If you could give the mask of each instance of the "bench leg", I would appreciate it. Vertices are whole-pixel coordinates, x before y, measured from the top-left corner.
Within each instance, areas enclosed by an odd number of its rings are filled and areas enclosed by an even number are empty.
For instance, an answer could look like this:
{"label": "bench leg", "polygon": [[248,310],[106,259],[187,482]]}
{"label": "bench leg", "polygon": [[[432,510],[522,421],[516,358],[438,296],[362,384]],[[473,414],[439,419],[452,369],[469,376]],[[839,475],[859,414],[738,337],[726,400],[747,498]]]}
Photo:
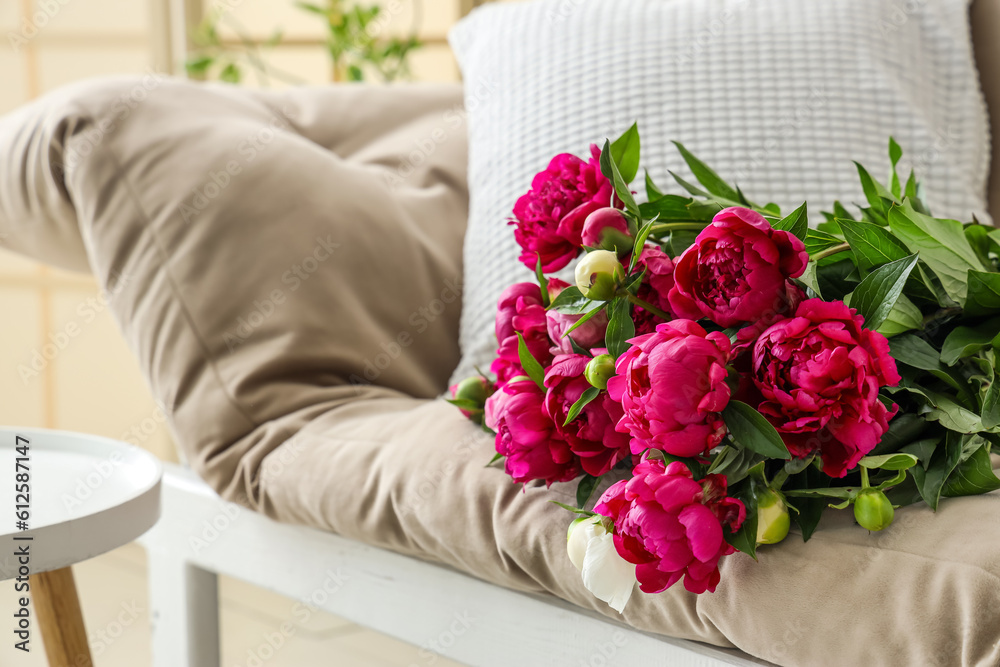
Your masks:
{"label": "bench leg", "polygon": [[42,639],[49,665],[71,665],[75,667],[93,667],[79,600],[71,567],[29,575],[29,585]]}
{"label": "bench leg", "polygon": [[150,606],[151,610],[153,662],[154,667],[220,667],[218,586],[216,574],[197,567],[174,555],[149,549]]}

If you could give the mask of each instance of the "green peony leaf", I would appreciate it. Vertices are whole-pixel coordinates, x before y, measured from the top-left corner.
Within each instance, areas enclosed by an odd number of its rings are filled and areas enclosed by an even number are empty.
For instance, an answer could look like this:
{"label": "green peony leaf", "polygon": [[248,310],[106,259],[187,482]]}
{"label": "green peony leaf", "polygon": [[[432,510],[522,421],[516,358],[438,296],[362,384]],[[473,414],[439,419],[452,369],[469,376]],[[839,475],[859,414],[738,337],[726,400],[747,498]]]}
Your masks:
{"label": "green peony leaf", "polygon": [[580,292],[579,288],[574,285],[564,288],[556,297],[549,306],[548,309],[568,314],[582,314],[600,307],[604,302],[594,301],[586,297]]}
{"label": "green peony leaf", "polygon": [[643,219],[648,220],[656,217],[659,223],[680,222],[709,222],[718,208],[713,211],[700,205],[696,206],[696,202],[691,198],[678,195],[668,194],[654,200],[639,205],[639,209]]}
{"label": "green peony leaf", "polygon": [[637,218],[640,217],[639,208],[626,181],[623,178],[618,168],[611,155],[611,151],[610,142],[605,141],[600,157],[600,165],[601,171],[612,184],[618,197],[624,204],[627,211]]}
{"label": "green peony leaf", "polygon": [[859,466],[871,469],[877,469],[897,471],[909,469],[917,464],[918,460],[916,456],[906,453],[896,453],[878,456],[866,456],[859,461]]}
{"label": "green peony leaf", "polygon": [[860,163],[855,162],[861,182],[866,198],[872,209],[882,216],[886,215],[892,202],[899,203],[894,195],[880,183],[874,179],[864,167]]}
{"label": "green peony leaf", "polygon": [[985,316],[1000,313],[1000,273],[985,272],[971,269],[967,273],[968,296],[965,306],[965,314],[971,316]]}
{"label": "green peony leaf", "polygon": [[544,370],[540,363],[534,358],[527,346],[521,333],[517,332],[519,360],[523,369],[530,379],[534,381],[543,392],[545,392],[544,379]]}
{"label": "green peony leaf", "polygon": [[870,273],[855,289],[851,297],[851,307],[856,309],[864,319],[866,328],[876,330],[890,314],[903,289],[910,274],[917,262],[917,254],[885,264]]}
{"label": "green peony leaf", "polygon": [[910,454],[916,457],[926,471],[928,467],[938,446],[944,440],[943,436],[936,436],[911,442],[899,451]]}
{"label": "green peony leaf", "polygon": [[1000,318],[994,318],[974,327],[963,326],[956,327],[947,337],[942,345],[941,362],[947,365],[953,365],[960,359],[974,355],[984,348],[1000,346]]}
{"label": "green peony leaf", "polygon": [[697,180],[711,194],[737,204],[741,199],[737,190],[724,181],[718,174],[707,165],[696,157],[680,143],[675,141],[674,143]]}
{"label": "green peony leaf", "polygon": [[889,142],[889,153],[891,164],[891,184],[890,189],[895,198],[898,199],[902,197],[902,189],[897,169],[897,166],[902,156],[903,152],[901,148],[894,138],[890,137]]}
{"label": "green peony leaf", "polygon": [[965,305],[968,289],[969,270],[982,270],[980,260],[965,236],[962,224],[956,221],[931,218],[905,205],[893,207],[889,212],[889,224],[892,232],[913,253],[919,254],[920,260],[934,272],[948,296],[960,305]]}
{"label": "green peony leaf", "polygon": [[483,410],[483,406],[479,403],[470,399],[444,399],[449,403],[456,407],[470,411],[474,411],[478,412]]}
{"label": "green peony leaf", "polygon": [[741,482],[729,488],[730,496],[742,501],[746,509],[746,517],[740,528],[732,532],[727,524],[723,526],[724,537],[726,542],[738,550],[749,555],[756,560],[756,545],[758,518],[758,504],[757,495],[763,491],[761,482],[753,475],[749,475]]}
{"label": "green peony leaf", "polygon": [[886,337],[890,338],[905,332],[922,328],[923,317],[921,311],[905,294],[901,294],[889,315],[877,331]]}
{"label": "green peony leaf", "polygon": [[975,434],[985,429],[979,415],[960,405],[949,397],[926,389],[924,393],[932,403],[932,408],[923,415],[928,421],[936,421],[951,431],[963,434]]}
{"label": "green peony leaf", "polygon": [[911,254],[905,244],[884,228],[872,223],[847,220],[838,220],[845,238],[854,254],[858,268],[864,276],[872,269],[886,263],[902,259]]}
{"label": "green peony leaf", "polygon": [[802,205],[786,217],[772,225],[774,229],[787,231],[789,232],[804,242],[809,231],[808,224],[807,204],[803,203]]}
{"label": "green peony leaf", "polygon": [[834,487],[832,488],[804,489],[798,490],[789,490],[784,493],[791,497],[826,497],[844,499],[849,499],[854,497],[858,490],[857,488],[845,487]]}
{"label": "green peony leaf", "polygon": [[631,303],[625,298],[620,298],[611,305],[609,323],[606,332],[606,346],[609,353],[617,359],[631,346],[627,341],[635,336],[635,331],[630,309]]}
{"label": "green peony leaf", "polygon": [[947,497],[977,495],[1000,489],[1000,479],[993,473],[988,447],[984,444],[979,447],[953,470],[941,490],[941,495]]}
{"label": "green peony leaf", "polygon": [[970,224],[964,227],[964,232],[967,239],[984,267],[991,267],[992,263],[989,257],[990,250],[995,245],[989,235],[990,231],[997,231],[993,228],[978,224]]}
{"label": "green peony leaf", "polygon": [[535,267],[536,278],[540,287],[542,305],[546,307],[550,306],[550,299],[548,289],[548,281],[544,274],[542,267],[541,255],[537,254],[536,269]]}
{"label": "green peony leaf", "polygon": [[810,256],[844,243],[843,239],[841,239],[829,233],[814,229],[809,229],[806,237],[804,241],[805,247]]}
{"label": "green peony leaf", "polygon": [[909,470],[917,486],[919,493],[932,510],[936,511],[945,482],[959,463],[963,448],[963,438],[959,433],[949,432],[945,439],[945,446],[936,450],[926,470],[919,465]]}
{"label": "green peony leaf", "polygon": [[981,419],[984,429],[990,430],[1000,426],[1000,381],[994,368],[994,373],[983,397],[983,403],[981,413]]}
{"label": "green peony leaf", "polygon": [[657,219],[653,219],[644,224],[637,234],[635,238],[628,270],[631,272],[634,268],[640,256],[651,231]]}
{"label": "green peony leaf", "polygon": [[723,418],[735,442],[739,445],[768,458],[790,459],[791,455],[778,432],[762,414],[748,404],[732,399],[722,413]]}
{"label": "green peony leaf", "polygon": [[708,472],[726,475],[728,483],[732,485],[738,483],[746,477],[750,469],[762,462],[764,458],[749,449],[727,445],[717,454],[710,467]]}
{"label": "green peony leaf", "polygon": [[896,337],[890,341],[890,352],[896,360],[918,369],[928,371],[943,370],[940,353],[932,346],[921,338],[911,334]]}
{"label": "green peony leaf", "polygon": [[636,122],[630,128],[611,144],[611,156],[618,168],[622,178],[627,183],[631,183],[637,175],[640,161],[640,138]]}
{"label": "green peony leaf", "polygon": [[562,336],[567,336],[576,329],[584,324],[600,312],[604,310],[607,305],[607,302],[594,302],[598,306],[585,311],[583,316],[572,325]]}
{"label": "green peony leaf", "polygon": [[563,425],[566,426],[579,416],[584,407],[598,397],[600,390],[595,387],[588,387],[583,393],[577,401],[570,407]]}
{"label": "green peony leaf", "polygon": [[649,174],[648,170],[645,170],[645,187],[648,202],[653,202],[665,195],[654,183]]}
{"label": "green peony leaf", "polygon": [[584,508],[588,502],[599,482],[600,478],[589,475],[584,475],[578,484],[576,496],[577,504],[579,508]]}
{"label": "green peony leaf", "polygon": [[682,231],[672,231],[667,242],[667,252],[672,257],[677,257],[694,244],[697,237],[697,233],[692,231]]}

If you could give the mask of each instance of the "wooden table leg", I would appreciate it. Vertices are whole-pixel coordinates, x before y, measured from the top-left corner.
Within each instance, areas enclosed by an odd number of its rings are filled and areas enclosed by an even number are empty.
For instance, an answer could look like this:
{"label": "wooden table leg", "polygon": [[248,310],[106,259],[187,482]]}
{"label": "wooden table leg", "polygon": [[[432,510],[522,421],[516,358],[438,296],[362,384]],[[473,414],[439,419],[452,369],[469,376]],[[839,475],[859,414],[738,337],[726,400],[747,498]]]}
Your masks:
{"label": "wooden table leg", "polygon": [[59,569],[29,576],[30,591],[43,643],[50,667],[93,667],[79,600],[71,567]]}

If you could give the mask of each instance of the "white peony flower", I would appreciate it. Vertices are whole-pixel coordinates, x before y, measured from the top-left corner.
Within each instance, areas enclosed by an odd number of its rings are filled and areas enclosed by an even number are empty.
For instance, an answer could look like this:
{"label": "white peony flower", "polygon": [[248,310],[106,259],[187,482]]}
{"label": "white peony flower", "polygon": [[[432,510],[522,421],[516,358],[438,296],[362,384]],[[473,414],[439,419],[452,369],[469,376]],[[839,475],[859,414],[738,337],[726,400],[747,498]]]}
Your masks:
{"label": "white peony flower", "polygon": [[574,565],[581,571],[585,587],[599,599],[608,603],[612,608],[621,613],[631,596],[636,583],[635,566],[622,558],[615,549],[612,534],[607,532],[599,522],[595,523],[592,517],[575,520],[569,530],[567,547],[569,556]]}

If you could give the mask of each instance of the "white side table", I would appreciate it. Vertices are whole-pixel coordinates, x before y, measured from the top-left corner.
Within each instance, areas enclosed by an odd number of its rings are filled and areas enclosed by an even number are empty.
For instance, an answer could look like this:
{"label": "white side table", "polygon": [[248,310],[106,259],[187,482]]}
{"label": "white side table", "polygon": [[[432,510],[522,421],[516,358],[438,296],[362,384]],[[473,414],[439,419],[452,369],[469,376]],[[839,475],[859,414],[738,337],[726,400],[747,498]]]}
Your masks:
{"label": "white side table", "polygon": [[40,429],[0,427],[0,581],[14,579],[10,584],[19,592],[15,615],[21,610],[20,598],[31,598],[37,618],[26,620],[26,634],[15,637],[17,642],[26,637],[32,650],[39,644],[33,630],[39,628],[50,665],[93,667],[80,607],[70,566],[133,541],[156,523],[160,514],[160,484],[162,469],[156,458],[138,447],[98,436]]}

